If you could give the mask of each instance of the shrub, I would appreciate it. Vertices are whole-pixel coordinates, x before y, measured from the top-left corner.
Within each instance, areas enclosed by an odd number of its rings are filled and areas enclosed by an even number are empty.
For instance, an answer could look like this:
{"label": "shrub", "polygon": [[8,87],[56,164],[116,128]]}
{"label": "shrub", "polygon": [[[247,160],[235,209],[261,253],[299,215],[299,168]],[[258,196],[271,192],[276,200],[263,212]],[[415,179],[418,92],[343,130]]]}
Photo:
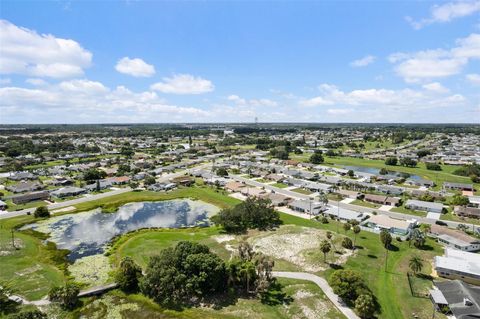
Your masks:
{"label": "shrub", "polygon": [[344,237],[341,244],[342,246],[343,247],[347,249],[353,249],[353,243],[351,239],[349,237],[345,237],[345,239]]}
{"label": "shrub", "polygon": [[34,217],[37,218],[45,218],[50,217],[50,213],[47,207],[45,206],[39,206],[41,207],[37,207],[34,212]]}

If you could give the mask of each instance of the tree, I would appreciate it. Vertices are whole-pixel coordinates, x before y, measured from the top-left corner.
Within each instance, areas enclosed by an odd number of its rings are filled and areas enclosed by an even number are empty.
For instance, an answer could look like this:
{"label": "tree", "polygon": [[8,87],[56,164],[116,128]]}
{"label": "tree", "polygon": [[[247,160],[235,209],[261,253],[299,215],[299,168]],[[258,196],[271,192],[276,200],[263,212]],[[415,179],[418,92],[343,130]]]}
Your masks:
{"label": "tree", "polygon": [[355,175],[354,171],[352,170],[348,170],[347,175],[350,177],[354,177]]}
{"label": "tree", "polygon": [[242,263],[240,270],[240,276],[242,280],[245,284],[245,288],[247,293],[250,293],[250,285],[252,281],[256,280],[256,269],[254,263],[250,261],[246,261]]}
{"label": "tree", "polygon": [[379,170],[379,174],[382,175],[387,175],[388,174],[388,170],[386,168],[382,168]]}
{"label": "tree", "polygon": [[75,308],[78,304],[79,300],[78,295],[81,289],[76,284],[68,282],[65,286],[61,287],[53,287],[49,293],[49,297],[50,301],[59,303],[60,307],[67,310],[71,310]]}
{"label": "tree", "polygon": [[416,228],[411,231],[410,238],[409,247],[412,242],[416,248],[420,248],[423,247],[426,241],[425,234],[417,228]]}
{"label": "tree", "polygon": [[310,158],[310,163],[315,164],[320,164],[324,162],[324,159],[321,153],[317,152],[313,153]]}
{"label": "tree", "polygon": [[385,164],[388,165],[393,166],[397,165],[398,161],[399,160],[395,157],[387,157],[385,160]]}
{"label": "tree", "polygon": [[134,292],[138,291],[139,285],[139,280],[142,276],[142,271],[139,265],[136,264],[132,258],[128,257],[124,257],[120,263],[119,269],[117,271],[115,277],[116,281],[118,284],[119,288],[125,292]]}
{"label": "tree", "polygon": [[165,306],[177,306],[181,304],[190,302],[194,298],[201,298],[211,294],[223,292],[225,290],[227,281],[227,275],[224,262],[215,254],[211,252],[207,246],[193,242],[181,241],[174,248],[170,247],[162,250],[159,255],[152,256],[146,269],[144,278],[140,284],[141,291],[156,302]]}
{"label": "tree", "polygon": [[361,229],[359,225],[354,225],[356,226],[353,226],[354,237],[354,241],[353,246],[355,249],[356,245],[356,240],[357,236],[361,231]]}
{"label": "tree", "polygon": [[333,236],[332,232],[328,231],[327,230],[326,236],[327,238],[330,242],[334,250],[336,250],[333,240]]}
{"label": "tree", "polygon": [[268,291],[271,285],[275,280],[272,274],[273,269],[274,265],[274,261],[270,257],[260,253],[261,254],[256,254],[255,263],[256,270],[256,274],[255,289],[258,294],[262,294]]}
{"label": "tree", "polygon": [[427,169],[427,170],[440,171],[442,170],[442,168],[440,164],[436,163],[427,162],[425,165]]}
{"label": "tree", "polygon": [[383,229],[380,234],[380,239],[386,251],[385,264],[385,271],[387,267],[388,257],[388,251],[390,247],[392,241],[392,237],[390,233],[387,230]]}
{"label": "tree", "polygon": [[50,217],[50,213],[47,207],[45,206],[40,206],[36,208],[34,212],[34,217],[37,218],[46,218]]}
{"label": "tree", "polygon": [[348,223],[344,223],[343,226],[343,228],[346,234],[351,228],[351,225]]}
{"label": "tree", "polygon": [[83,175],[83,179],[88,182],[90,182],[105,178],[107,176],[106,172],[102,170],[98,170],[94,168],[90,168],[92,169],[88,169]]}
{"label": "tree", "polygon": [[342,241],[342,247],[346,248],[347,249],[353,249],[353,244],[352,240],[348,237],[344,237]]}
{"label": "tree", "polygon": [[405,157],[400,159],[400,163],[402,166],[411,167],[415,167],[417,164],[417,162],[411,158],[407,157]]}
{"label": "tree", "polygon": [[252,247],[249,243],[245,241],[241,241],[239,244],[238,249],[238,254],[241,260],[244,261],[250,261],[254,258],[255,254]]}
{"label": "tree", "polygon": [[155,177],[151,176],[147,176],[149,177],[146,177],[144,181],[144,185],[148,186],[151,185],[155,184],[156,182],[156,181]]}
{"label": "tree", "polygon": [[14,314],[7,318],[14,319],[47,319],[47,315],[37,309],[30,309],[32,310],[28,310],[24,311]]}
{"label": "tree", "polygon": [[336,294],[346,302],[351,304],[362,294],[363,294],[369,291],[360,273],[356,271],[350,270],[345,270],[341,269],[335,271],[330,277],[329,281],[335,294]]}
{"label": "tree", "polygon": [[216,172],[217,175],[223,177],[225,177],[229,175],[227,169],[226,169],[222,167],[221,167],[217,169]]}
{"label": "tree", "polygon": [[373,318],[376,311],[376,304],[374,299],[371,294],[361,294],[355,301],[355,309],[358,314],[361,318]]}
{"label": "tree", "polygon": [[469,204],[469,199],[467,196],[463,196],[461,195],[457,194],[453,196],[451,200],[451,204],[457,206],[465,206]]}
{"label": "tree", "polygon": [[320,244],[320,249],[324,255],[324,261],[326,264],[326,256],[329,251],[330,253],[331,248],[331,244],[326,240],[323,240]]}
{"label": "tree", "polygon": [[415,275],[422,270],[423,266],[423,261],[420,257],[415,255],[416,256],[411,257],[409,261],[409,266],[412,271],[413,271],[414,275]]}

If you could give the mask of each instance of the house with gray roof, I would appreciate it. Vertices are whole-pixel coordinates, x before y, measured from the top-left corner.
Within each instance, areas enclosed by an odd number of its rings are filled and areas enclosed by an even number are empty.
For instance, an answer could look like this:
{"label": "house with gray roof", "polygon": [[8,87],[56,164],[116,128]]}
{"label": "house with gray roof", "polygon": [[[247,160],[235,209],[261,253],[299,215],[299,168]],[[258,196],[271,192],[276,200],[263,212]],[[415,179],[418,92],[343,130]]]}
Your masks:
{"label": "house with gray roof", "polygon": [[421,211],[437,213],[442,213],[443,209],[443,204],[439,203],[416,200],[408,199],[404,206],[408,209]]}
{"label": "house with gray roof", "polygon": [[459,280],[453,280],[451,281],[442,281],[434,282],[435,289],[430,290],[430,298],[434,304],[437,310],[441,310],[447,307],[455,318],[460,319],[469,319],[480,318],[480,287],[471,285]]}
{"label": "house with gray roof", "polygon": [[86,189],[77,187],[70,186],[68,187],[64,187],[50,192],[51,195],[58,198],[61,198],[73,196],[78,196],[78,195],[86,193],[87,191]]}

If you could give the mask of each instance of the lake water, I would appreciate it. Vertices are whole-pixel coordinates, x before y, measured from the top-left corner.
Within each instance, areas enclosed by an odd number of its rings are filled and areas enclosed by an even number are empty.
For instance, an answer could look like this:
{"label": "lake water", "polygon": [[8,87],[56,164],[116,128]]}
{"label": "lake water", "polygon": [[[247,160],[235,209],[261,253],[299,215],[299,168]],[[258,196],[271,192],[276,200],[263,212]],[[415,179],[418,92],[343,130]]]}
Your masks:
{"label": "lake water", "polygon": [[[366,173],[377,175],[379,175],[380,169],[376,168],[369,167],[363,166],[344,166],[345,169],[361,172]],[[388,174],[385,176],[390,176],[393,178],[402,176],[402,172],[392,171],[388,170]],[[410,176],[407,178],[416,179],[422,179],[422,177],[418,175],[410,174],[406,173]]]}
{"label": "lake water", "polygon": [[152,202],[144,202],[130,203],[120,207],[115,213],[103,213],[98,209],[84,212],[53,217],[38,223],[26,225],[23,229],[30,228],[50,235],[48,240],[56,243],[58,248],[72,251],[68,256],[69,260],[74,261],[80,258],[97,254],[103,253],[106,245],[113,237],[138,229],[151,227],[174,228],[193,226],[208,226],[210,217],[219,211],[218,207],[201,201],[195,201],[187,199],[181,200],[175,200]]}

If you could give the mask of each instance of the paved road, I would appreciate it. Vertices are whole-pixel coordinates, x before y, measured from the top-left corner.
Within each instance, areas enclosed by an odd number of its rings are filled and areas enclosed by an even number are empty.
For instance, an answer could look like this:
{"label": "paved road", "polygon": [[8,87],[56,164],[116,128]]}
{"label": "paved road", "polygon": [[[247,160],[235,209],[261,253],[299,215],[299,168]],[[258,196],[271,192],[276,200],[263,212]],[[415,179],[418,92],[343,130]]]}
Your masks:
{"label": "paved road", "polygon": [[116,283],[112,283],[110,284],[104,285],[90,288],[85,290],[80,291],[79,295],[77,296],[82,297],[91,296],[95,295],[99,295],[104,293],[110,290],[117,288],[118,284]]}
{"label": "paved road", "polygon": [[334,293],[332,288],[331,288],[326,280],[316,275],[308,273],[300,272],[276,272],[272,272],[273,276],[278,277],[303,280],[310,281],[316,284],[320,287],[325,294],[336,307],[349,319],[361,319],[354,312],[353,310],[346,306],[339,296]]}
{"label": "paved road", "polygon": [[[390,217],[398,219],[407,220],[415,219],[422,223],[431,224],[435,224],[436,220],[418,216],[400,213],[396,212],[386,211],[366,207],[362,206],[349,204],[335,201],[329,200],[329,204],[332,205],[347,209],[364,213],[371,213],[375,212],[378,214],[386,215]],[[266,184],[236,175],[230,175],[230,177],[240,182],[243,182],[249,185],[259,187],[263,187],[266,189],[275,191],[275,192],[292,198],[299,199],[307,199],[311,198],[311,196],[291,191],[276,187],[272,185]],[[461,223],[452,221],[442,220],[444,222],[451,228],[455,228]]]}

